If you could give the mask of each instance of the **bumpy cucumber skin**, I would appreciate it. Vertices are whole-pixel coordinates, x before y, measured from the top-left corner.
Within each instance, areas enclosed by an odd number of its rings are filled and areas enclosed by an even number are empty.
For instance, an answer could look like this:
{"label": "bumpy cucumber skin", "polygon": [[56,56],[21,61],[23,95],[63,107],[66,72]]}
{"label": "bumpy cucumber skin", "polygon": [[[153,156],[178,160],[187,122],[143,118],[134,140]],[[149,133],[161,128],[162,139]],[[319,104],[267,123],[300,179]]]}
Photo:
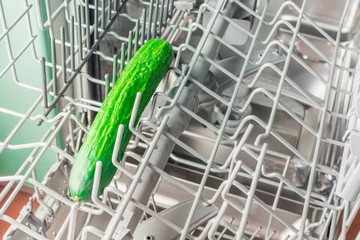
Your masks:
{"label": "bumpy cucumber skin", "polygon": [[104,188],[108,186],[116,172],[116,167],[111,163],[112,155],[118,128],[120,124],[124,124],[124,130],[118,157],[118,161],[120,161],[130,139],[132,134],[128,127],[133,106],[137,92],[141,92],[142,96],[137,116],[137,122],[160,82],[166,73],[173,59],[173,51],[171,45],[166,41],[159,39],[151,39],[144,46],[140,48],[126,66],[106,98],[97,114],[85,140],[80,149],[76,157],[70,174],[69,183],[69,191],[75,202],[83,202],[90,201],[95,170],[96,162],[101,160],[102,164],[102,170],[99,191],[99,195],[103,192]]}

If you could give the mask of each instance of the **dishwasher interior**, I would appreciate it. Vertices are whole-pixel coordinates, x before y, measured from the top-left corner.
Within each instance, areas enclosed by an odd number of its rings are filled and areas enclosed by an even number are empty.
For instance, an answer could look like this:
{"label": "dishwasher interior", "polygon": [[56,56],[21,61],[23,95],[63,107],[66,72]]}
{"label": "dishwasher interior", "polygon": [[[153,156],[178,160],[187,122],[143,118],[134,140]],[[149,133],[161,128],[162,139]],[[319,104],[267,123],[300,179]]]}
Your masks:
{"label": "dishwasher interior", "polygon": [[[0,196],[0,219],[11,224],[3,239],[263,239],[344,239],[360,206],[360,184],[357,177],[360,173],[360,153],[357,147],[360,140],[359,64],[360,42],[359,33],[360,17],[359,0],[292,0],[207,0],[70,0],[56,1],[22,0],[10,1],[2,0],[0,11],[0,51],[2,60],[0,66],[0,126],[0,161],[2,165],[15,160],[20,163],[16,171],[0,175],[0,184],[4,186]],[[145,42],[153,38],[163,38],[172,45],[174,52],[173,62],[137,125],[130,128],[133,135],[121,162],[112,162],[118,169],[114,179],[101,196],[96,196],[101,173],[101,162],[97,162],[91,203],[75,203],[68,192],[68,179],[74,159],[102,102],[133,55]],[[23,189],[30,189],[33,194],[16,219],[5,214],[17,195]],[[25,65],[33,66],[35,75],[24,72]],[[10,153],[27,152],[23,157],[12,157]],[[26,30],[16,34],[19,25]],[[116,140],[122,139],[120,127]],[[15,100],[22,108],[11,105]],[[39,173],[39,168],[46,169],[44,174]],[[134,109],[132,116],[136,116],[136,101]],[[35,210],[34,201],[40,205]],[[31,60],[24,61],[26,54]],[[118,144],[113,154],[117,154]]]}

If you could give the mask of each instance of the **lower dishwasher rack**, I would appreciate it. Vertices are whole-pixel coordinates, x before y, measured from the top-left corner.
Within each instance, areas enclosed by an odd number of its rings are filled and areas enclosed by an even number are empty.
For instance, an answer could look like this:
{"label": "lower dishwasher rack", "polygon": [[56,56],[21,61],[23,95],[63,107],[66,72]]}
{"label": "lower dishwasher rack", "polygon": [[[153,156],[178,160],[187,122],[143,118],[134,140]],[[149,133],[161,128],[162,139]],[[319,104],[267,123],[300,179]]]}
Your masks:
{"label": "lower dishwasher rack", "polygon": [[[0,134],[0,164],[21,161],[15,172],[1,174],[0,219],[11,224],[3,239],[284,239],[345,239],[360,206],[360,169],[358,145],[360,108],[359,95],[359,28],[360,22],[359,1],[295,0],[291,1],[239,0],[194,1],[190,0],[108,0],[20,1],[15,10],[4,0],[1,4],[0,52],[5,61],[0,64],[1,94],[11,94],[15,99],[2,97],[0,103],[0,120],[4,133]],[[96,197],[102,162],[97,162],[92,201],[88,203],[74,202],[68,191],[68,177],[75,157],[102,102],[121,72],[138,48],[151,38],[161,38],[170,42],[174,50],[174,61],[137,125],[130,128],[134,135],[121,162],[115,162],[117,174],[101,196]],[[6,211],[15,204],[16,196],[26,189],[33,194],[16,219],[9,216]],[[29,74],[22,72],[26,54],[34,65],[35,83],[28,81]],[[26,140],[27,127],[42,133],[34,140]],[[8,152],[26,152],[26,157],[12,157]],[[27,107],[24,111],[7,103],[13,101]],[[37,173],[44,165],[47,173],[42,177]],[[27,29],[20,34],[14,34],[20,25]],[[40,40],[46,43],[45,53],[39,50],[43,45]],[[120,127],[117,140],[122,137]],[[8,125],[4,119],[12,119]],[[119,146],[115,145],[114,156]],[[137,105],[135,100],[133,116]]]}

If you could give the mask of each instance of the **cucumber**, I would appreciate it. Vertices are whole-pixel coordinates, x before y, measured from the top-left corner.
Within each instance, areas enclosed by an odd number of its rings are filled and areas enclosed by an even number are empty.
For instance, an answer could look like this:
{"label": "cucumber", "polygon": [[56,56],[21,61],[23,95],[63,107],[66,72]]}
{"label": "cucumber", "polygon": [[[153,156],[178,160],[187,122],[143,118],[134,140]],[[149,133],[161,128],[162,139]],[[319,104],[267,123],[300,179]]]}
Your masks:
{"label": "cucumber", "polygon": [[96,164],[97,160],[102,162],[102,169],[98,195],[101,195],[105,187],[108,186],[116,172],[116,168],[111,161],[118,128],[120,124],[124,124],[124,130],[119,152],[118,157],[118,161],[120,161],[130,139],[132,134],[128,127],[133,107],[137,92],[141,92],[142,95],[136,119],[136,124],[151,98],[158,85],[166,73],[173,59],[173,51],[171,46],[167,41],[159,39],[150,40],[140,48],[126,66],[106,98],[105,99],[91,126],[87,135],[76,157],[70,173],[69,184],[69,191],[75,202],[85,202],[91,200],[91,194]]}

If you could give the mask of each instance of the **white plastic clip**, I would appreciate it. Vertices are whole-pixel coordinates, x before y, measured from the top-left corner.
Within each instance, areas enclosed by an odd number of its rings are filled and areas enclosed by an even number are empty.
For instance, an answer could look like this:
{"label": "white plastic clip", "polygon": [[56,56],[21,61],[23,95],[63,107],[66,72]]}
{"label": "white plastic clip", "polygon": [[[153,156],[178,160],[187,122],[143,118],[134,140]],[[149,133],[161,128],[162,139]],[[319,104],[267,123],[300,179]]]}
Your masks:
{"label": "white plastic clip", "polygon": [[135,102],[133,108],[133,112],[132,110],[131,117],[129,123],[129,128],[132,133],[137,137],[141,139],[143,141],[148,145],[150,144],[150,141],[140,132],[135,129],[135,123],[141,98],[142,95],[141,92],[138,92],[136,96]]}
{"label": "white plastic clip", "polygon": [[[91,195],[91,198],[94,203],[95,204],[101,209],[106,212],[110,214],[110,215],[114,215],[115,211],[113,209],[106,205],[98,199],[98,192],[101,175],[102,163],[101,161],[97,161],[96,163],[96,167],[94,176],[93,187]],[[104,198],[103,200],[105,201],[106,199]]]}
{"label": "white plastic clip", "polygon": [[[112,164],[120,171],[114,177],[115,180],[119,179],[121,175],[121,173],[123,173],[132,179],[134,177],[132,173],[122,166],[122,164],[118,162],[118,155],[120,147],[124,129],[124,125],[123,124],[119,124],[121,125],[119,126],[116,138],[113,152],[112,157]],[[125,159],[125,155],[131,155],[132,157],[140,162],[142,158],[137,155],[132,153],[124,153],[123,159],[124,157]]]}

